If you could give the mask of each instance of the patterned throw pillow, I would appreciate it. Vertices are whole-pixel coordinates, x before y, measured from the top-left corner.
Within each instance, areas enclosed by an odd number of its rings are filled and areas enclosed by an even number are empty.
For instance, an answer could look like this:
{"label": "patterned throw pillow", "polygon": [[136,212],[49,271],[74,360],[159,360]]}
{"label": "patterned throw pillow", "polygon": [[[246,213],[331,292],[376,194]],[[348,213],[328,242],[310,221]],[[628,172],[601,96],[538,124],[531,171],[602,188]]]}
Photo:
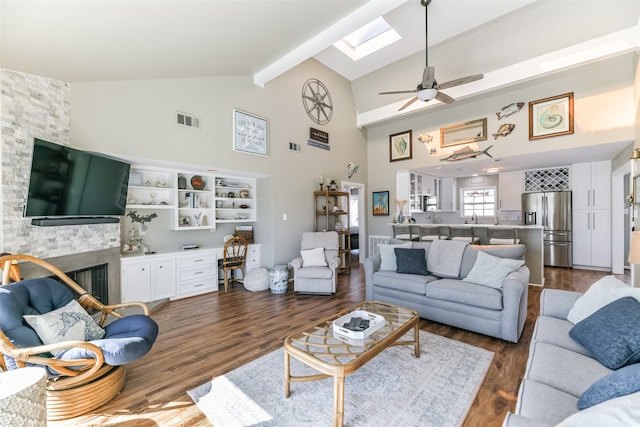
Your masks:
{"label": "patterned throw pillow", "polygon": [[[73,340],[88,341],[104,338],[105,332],[84,309],[77,301],[71,300],[66,306],[41,315],[23,315],[25,320],[36,332],[44,344],[49,344]],[[51,353],[56,355],[66,350],[59,350]]]}

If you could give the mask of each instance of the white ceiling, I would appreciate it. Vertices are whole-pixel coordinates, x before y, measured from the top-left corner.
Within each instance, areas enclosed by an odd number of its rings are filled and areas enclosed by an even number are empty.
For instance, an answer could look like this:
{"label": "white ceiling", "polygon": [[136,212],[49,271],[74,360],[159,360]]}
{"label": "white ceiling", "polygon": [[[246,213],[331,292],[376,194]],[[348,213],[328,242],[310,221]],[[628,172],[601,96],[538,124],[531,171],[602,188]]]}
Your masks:
{"label": "white ceiling", "polygon": [[[261,86],[309,58],[314,58],[352,81],[358,112],[358,125],[364,126],[427,108],[438,108],[438,102],[418,102],[401,114],[397,110],[410,96],[380,97],[377,92],[383,90],[412,89],[418,83],[424,64],[424,9],[419,0],[52,0],[0,0],[0,67],[72,82],[242,75],[252,75],[255,83]],[[441,81],[478,72],[486,74],[484,80],[445,91],[457,99],[468,98],[574,67],[637,51],[639,35],[640,0],[584,0],[580,2],[565,0],[434,0],[429,7],[429,57],[438,60],[436,77]],[[404,38],[377,53],[354,63],[332,46],[334,42],[379,16],[383,16]],[[474,51],[459,51],[466,42],[487,34],[494,35]],[[558,63],[558,58],[563,60],[551,70],[541,68],[542,63]]]}

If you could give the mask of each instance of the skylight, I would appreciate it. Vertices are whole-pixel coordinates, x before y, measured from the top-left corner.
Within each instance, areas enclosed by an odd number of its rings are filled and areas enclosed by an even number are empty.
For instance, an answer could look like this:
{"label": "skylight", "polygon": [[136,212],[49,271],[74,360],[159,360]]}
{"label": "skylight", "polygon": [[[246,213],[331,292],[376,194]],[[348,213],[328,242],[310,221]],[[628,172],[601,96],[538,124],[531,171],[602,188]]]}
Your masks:
{"label": "skylight", "polygon": [[334,44],[335,47],[355,61],[360,59],[383,48],[400,39],[400,36],[381,16],[375,20],[350,34]]}

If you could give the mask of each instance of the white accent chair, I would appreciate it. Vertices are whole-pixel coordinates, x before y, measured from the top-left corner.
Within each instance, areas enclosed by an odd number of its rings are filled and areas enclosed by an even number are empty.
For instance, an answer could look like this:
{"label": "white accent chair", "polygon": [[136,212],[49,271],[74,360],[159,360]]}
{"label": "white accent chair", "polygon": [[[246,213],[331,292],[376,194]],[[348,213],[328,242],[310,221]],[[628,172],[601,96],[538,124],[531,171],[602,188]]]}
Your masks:
{"label": "white accent chair", "polygon": [[327,266],[320,266],[315,264],[305,266],[302,255],[291,261],[291,265],[294,271],[294,291],[299,293],[310,294],[332,294],[336,292],[338,268],[341,263],[339,256],[339,236],[337,232],[333,231],[325,232],[306,232],[302,234],[301,251],[305,251],[320,248],[324,248],[324,260]]}

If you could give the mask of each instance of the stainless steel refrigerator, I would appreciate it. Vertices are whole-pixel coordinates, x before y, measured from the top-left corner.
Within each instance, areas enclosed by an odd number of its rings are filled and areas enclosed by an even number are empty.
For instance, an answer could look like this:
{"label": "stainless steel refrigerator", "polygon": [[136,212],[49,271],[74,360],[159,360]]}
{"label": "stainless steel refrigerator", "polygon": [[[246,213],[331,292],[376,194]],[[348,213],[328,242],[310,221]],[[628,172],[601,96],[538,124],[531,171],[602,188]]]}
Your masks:
{"label": "stainless steel refrigerator", "polygon": [[524,193],[521,197],[525,225],[539,225],[543,227],[544,260],[544,266],[572,267],[572,191],[559,191],[557,192],[542,192]]}

